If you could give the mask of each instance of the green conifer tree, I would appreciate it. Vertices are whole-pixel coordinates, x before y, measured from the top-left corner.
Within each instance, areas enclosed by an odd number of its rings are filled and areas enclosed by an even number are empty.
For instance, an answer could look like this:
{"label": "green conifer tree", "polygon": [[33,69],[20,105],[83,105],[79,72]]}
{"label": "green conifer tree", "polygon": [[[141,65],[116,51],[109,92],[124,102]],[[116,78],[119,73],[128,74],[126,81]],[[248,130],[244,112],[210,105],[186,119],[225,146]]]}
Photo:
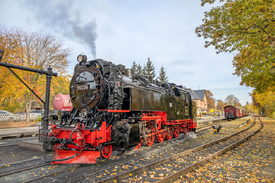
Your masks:
{"label": "green conifer tree", "polygon": [[136,73],[138,73],[140,75],[144,74],[143,73],[143,69],[140,63],[137,65],[137,69]]}
{"label": "green conifer tree", "polygon": [[154,79],[156,75],[155,72],[155,68],[153,63],[151,62],[150,57],[149,57],[147,62],[145,66],[144,67],[144,74],[150,76],[152,76]]}
{"label": "green conifer tree", "polygon": [[135,74],[136,72],[137,74],[137,65],[135,61],[133,61],[132,68]]}
{"label": "green conifer tree", "polygon": [[166,72],[164,70],[163,64],[161,68],[160,67],[159,77],[158,78],[161,83],[168,83],[168,76],[166,76]]}

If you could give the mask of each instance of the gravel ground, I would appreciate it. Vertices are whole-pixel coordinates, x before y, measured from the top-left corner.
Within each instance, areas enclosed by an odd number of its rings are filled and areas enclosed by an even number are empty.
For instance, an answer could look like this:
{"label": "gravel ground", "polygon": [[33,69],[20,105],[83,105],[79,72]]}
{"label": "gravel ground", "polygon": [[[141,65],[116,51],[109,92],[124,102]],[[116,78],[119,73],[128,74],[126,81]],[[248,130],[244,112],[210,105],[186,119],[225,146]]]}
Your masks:
{"label": "gravel ground", "polygon": [[260,118],[264,124],[263,129],[249,140],[234,149],[219,157],[206,164],[195,171],[187,174],[180,179],[176,180],[175,183],[184,182],[227,182],[231,183],[244,182],[275,182],[275,130],[275,120],[263,118]]}
{"label": "gravel ground", "polygon": [[[43,155],[41,152],[33,151],[21,148],[18,146],[11,146],[9,147],[4,147],[0,148],[0,164],[7,164],[18,161],[22,161],[23,160],[37,158],[42,156]],[[0,170],[1,172],[1,168]]]}
{"label": "gravel ground", "polygon": [[[106,178],[106,176],[113,176],[127,171],[131,169],[144,166],[146,164],[154,162],[160,159],[162,159],[184,151],[221,138],[240,130],[243,128],[247,128],[253,122],[251,119],[247,125],[239,129],[238,126],[246,121],[252,117],[245,117],[233,121],[225,122],[222,126],[220,133],[214,134],[212,130],[205,132],[200,133],[197,137],[195,133],[190,133],[186,136],[182,135],[177,138],[170,141],[166,141],[160,144],[158,143],[154,144],[151,146],[142,146],[139,150],[135,151],[131,151],[122,155],[114,155],[110,159],[119,161],[121,158],[129,156],[128,155],[142,152],[142,155],[136,157],[134,156],[126,158],[129,159],[126,163],[120,163],[117,165],[109,168],[99,174],[94,175],[87,177],[85,181],[83,179],[83,182],[97,181]],[[133,178],[130,182],[140,182],[140,180]],[[105,161],[111,161],[107,160]]]}

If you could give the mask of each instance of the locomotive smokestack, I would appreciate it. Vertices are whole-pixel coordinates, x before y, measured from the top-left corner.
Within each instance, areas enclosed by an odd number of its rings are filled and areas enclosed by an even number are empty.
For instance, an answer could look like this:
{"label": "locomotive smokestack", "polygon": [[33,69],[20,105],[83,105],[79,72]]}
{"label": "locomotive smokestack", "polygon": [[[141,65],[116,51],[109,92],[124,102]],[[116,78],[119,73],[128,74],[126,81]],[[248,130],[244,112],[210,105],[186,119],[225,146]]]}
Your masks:
{"label": "locomotive smokestack", "polygon": [[129,78],[134,78],[134,70],[132,69],[127,68],[126,70],[125,68],[125,72],[126,76],[131,77]]}
{"label": "locomotive smokestack", "polygon": [[89,22],[83,25],[83,23],[80,18],[79,13],[80,12],[72,10],[74,2],[73,0],[63,1],[64,2],[57,1],[53,1],[50,3],[47,1],[38,1],[32,0],[34,1],[25,1],[27,6],[31,11],[35,13],[35,16],[38,22],[42,22],[47,30],[49,27],[59,33],[61,32],[64,36],[72,40],[76,40],[82,44],[88,45],[95,59],[96,57],[96,46],[95,42],[97,38],[97,34],[96,32],[97,26],[95,20]]}

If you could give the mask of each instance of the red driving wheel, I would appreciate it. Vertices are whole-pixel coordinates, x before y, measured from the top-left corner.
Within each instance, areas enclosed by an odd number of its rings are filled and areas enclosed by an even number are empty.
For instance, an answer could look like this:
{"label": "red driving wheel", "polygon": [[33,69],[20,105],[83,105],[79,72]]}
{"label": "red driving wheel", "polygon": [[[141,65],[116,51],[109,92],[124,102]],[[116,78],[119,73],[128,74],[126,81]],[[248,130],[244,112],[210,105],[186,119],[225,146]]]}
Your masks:
{"label": "red driving wheel", "polygon": [[164,141],[165,137],[165,132],[162,132],[157,134],[157,139],[159,143],[162,143]]}
{"label": "red driving wheel", "polygon": [[151,131],[150,134],[147,134],[151,136],[148,136],[147,140],[146,138],[147,142],[146,144],[149,146],[150,146],[154,143],[155,137],[155,135],[153,135],[153,130],[152,129],[154,128],[147,128]]}
{"label": "red driving wheel", "polygon": [[174,137],[177,138],[179,136],[180,132],[180,128],[179,127],[175,127],[173,133]]}
{"label": "red driving wheel", "polygon": [[166,130],[166,138],[167,140],[171,140],[173,136],[173,132],[171,126],[168,130],[167,132]]}
{"label": "red driving wheel", "polygon": [[103,147],[105,148],[100,151],[102,157],[106,159],[110,157],[112,153],[112,145],[108,145]]}

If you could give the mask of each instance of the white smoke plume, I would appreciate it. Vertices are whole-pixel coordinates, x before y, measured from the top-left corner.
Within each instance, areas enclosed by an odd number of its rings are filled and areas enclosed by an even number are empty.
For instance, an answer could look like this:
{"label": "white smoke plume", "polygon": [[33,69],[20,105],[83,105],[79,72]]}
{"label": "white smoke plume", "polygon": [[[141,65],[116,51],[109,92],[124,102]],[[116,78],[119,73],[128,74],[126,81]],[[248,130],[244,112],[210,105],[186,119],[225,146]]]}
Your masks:
{"label": "white smoke plume", "polygon": [[45,1],[39,0],[26,0],[25,3],[28,8],[34,13],[36,18],[38,22],[44,24],[45,28],[51,28],[56,31],[61,33],[72,40],[76,40],[81,43],[89,46],[95,59],[96,57],[96,46],[95,42],[97,37],[96,31],[97,27],[95,20],[89,22],[82,26],[82,22],[79,17],[79,12],[73,9],[74,0],[60,0],[54,1],[49,0]]}

